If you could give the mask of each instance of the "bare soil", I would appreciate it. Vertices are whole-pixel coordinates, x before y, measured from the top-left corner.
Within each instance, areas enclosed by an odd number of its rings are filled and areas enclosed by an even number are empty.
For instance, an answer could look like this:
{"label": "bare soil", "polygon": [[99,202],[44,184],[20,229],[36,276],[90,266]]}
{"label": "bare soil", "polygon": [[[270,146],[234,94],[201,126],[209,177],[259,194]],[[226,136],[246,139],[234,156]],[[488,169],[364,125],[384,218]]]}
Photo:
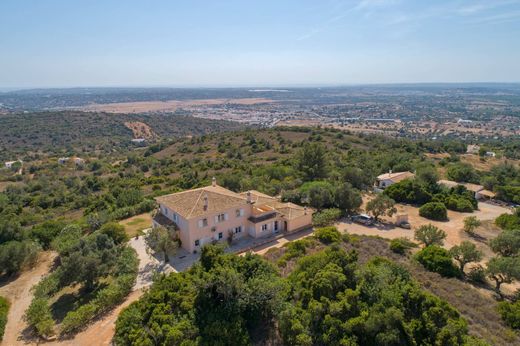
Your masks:
{"label": "bare soil", "polygon": [[126,122],[123,124],[133,132],[134,139],[135,138],[137,138],[152,139],[157,137],[157,135],[152,129],[150,126],[142,122],[136,121],[132,121],[134,122]]}
{"label": "bare soil", "polygon": [[213,105],[232,104],[249,105],[267,103],[272,103],[277,101],[263,98],[240,98],[238,99],[206,99],[181,101],[177,100],[161,101],[128,102],[104,104],[95,104],[81,107],[81,110],[85,111],[89,111],[113,113],[135,113],[158,112],[173,112],[178,109],[195,106]]}
{"label": "bare soil", "polygon": [[5,333],[1,344],[6,346],[26,344],[26,341],[22,340],[22,333],[26,330],[27,325],[23,320],[23,315],[30,304],[33,296],[31,288],[39,282],[42,277],[48,273],[54,261],[56,255],[51,252],[42,252],[35,267],[22,273],[18,278],[0,287],[0,295],[8,299],[10,303],[10,307],[8,315],[8,321],[5,329]]}

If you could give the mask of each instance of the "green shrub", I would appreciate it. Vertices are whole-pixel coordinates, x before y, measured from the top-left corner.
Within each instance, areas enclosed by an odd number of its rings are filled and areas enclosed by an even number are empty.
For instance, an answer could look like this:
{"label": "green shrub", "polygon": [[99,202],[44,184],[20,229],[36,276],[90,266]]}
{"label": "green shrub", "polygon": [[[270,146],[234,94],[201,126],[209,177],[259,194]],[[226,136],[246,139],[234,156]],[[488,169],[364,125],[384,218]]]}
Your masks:
{"label": "green shrub", "polygon": [[408,250],[417,246],[418,245],[406,238],[403,237],[401,238],[392,239],[390,243],[390,249],[394,252],[403,255]]}
{"label": "green shrub", "polygon": [[447,210],[446,206],[442,203],[438,202],[431,202],[423,205],[419,210],[419,215],[426,218],[433,220],[441,220],[439,221],[447,220]]}
{"label": "green shrub", "polygon": [[25,319],[29,326],[33,327],[39,336],[49,336],[54,334],[54,323],[48,301],[48,299],[44,298],[36,298],[32,300],[32,301],[24,316],[24,320]]}
{"label": "green shrub", "polygon": [[325,209],[321,211],[314,214],[313,215],[313,222],[314,226],[321,227],[328,226],[332,224],[336,221],[341,218],[342,214],[341,210],[339,209],[333,208],[331,209]]}
{"label": "green shrub", "polygon": [[0,339],[1,341],[5,330],[5,327],[7,323],[7,318],[9,307],[9,302],[4,297],[0,297]]}
{"label": "green shrub", "polygon": [[307,239],[302,239],[290,242],[285,245],[285,252],[281,258],[279,259],[277,264],[282,267],[288,262],[286,261],[303,256],[306,252],[306,249],[312,246],[315,241],[309,238],[305,238]]}
{"label": "green shrub", "polygon": [[125,227],[124,226],[114,222],[110,222],[105,224],[101,227],[100,232],[107,235],[113,239],[114,243],[119,244],[123,243],[127,241],[128,241],[128,236],[125,231]]}
{"label": "green shrub", "polygon": [[68,334],[78,330],[86,325],[88,321],[95,317],[96,314],[99,307],[95,304],[89,303],[81,306],[77,309],[68,313],[65,317],[62,322],[61,329],[61,334]]}
{"label": "green shrub", "polygon": [[335,243],[339,242],[341,238],[341,235],[337,228],[333,226],[329,226],[331,227],[326,227],[317,229],[315,230],[314,235],[317,239],[326,244]]}
{"label": "green shrub", "polygon": [[456,266],[455,266],[449,253],[446,249],[436,245],[432,245],[426,247],[420,251],[415,255],[416,260],[420,263],[427,269],[430,271],[438,273],[446,277],[460,277],[460,272]]}
{"label": "green shrub", "polygon": [[500,313],[502,318],[505,322],[509,326],[514,329],[520,329],[520,300],[516,300],[518,301],[512,303],[510,302],[500,302],[498,306],[499,313]]}
{"label": "green shrub", "polygon": [[503,214],[501,215],[495,219],[495,224],[502,229],[507,230],[511,230],[516,228],[520,228],[520,216],[519,216],[515,214],[511,215],[512,214]]}
{"label": "green shrub", "polygon": [[486,279],[486,273],[485,269],[481,266],[480,265],[471,269],[467,275],[467,279],[471,282],[475,284],[484,284],[487,282]]}

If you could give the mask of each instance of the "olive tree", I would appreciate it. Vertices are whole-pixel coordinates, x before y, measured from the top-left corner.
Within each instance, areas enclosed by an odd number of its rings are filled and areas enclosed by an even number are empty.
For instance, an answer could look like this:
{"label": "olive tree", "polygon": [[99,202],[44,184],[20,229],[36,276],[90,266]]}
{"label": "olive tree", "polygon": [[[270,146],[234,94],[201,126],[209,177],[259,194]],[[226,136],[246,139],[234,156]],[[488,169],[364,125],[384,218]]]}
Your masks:
{"label": "olive tree", "polygon": [[148,248],[147,250],[151,250],[157,253],[163,253],[164,259],[164,263],[168,263],[169,259],[168,254],[175,252],[179,245],[178,242],[166,228],[161,226],[157,226],[159,227],[154,227],[147,232],[144,238]]}
{"label": "olive tree", "polygon": [[474,243],[467,241],[463,241],[458,245],[451,248],[449,252],[453,259],[459,263],[459,268],[462,274],[464,274],[464,269],[465,265],[471,262],[477,262],[483,259],[483,253],[478,249]]}
{"label": "olive tree", "polygon": [[375,220],[377,221],[379,217],[386,215],[391,216],[398,211],[395,207],[395,201],[389,197],[384,194],[379,194],[373,199],[368,202],[366,207],[366,211],[374,216]]}
{"label": "olive tree", "polygon": [[500,288],[503,283],[511,283],[516,280],[520,280],[520,258],[516,257],[506,257],[498,256],[493,258],[488,262],[487,267],[487,274],[489,278],[495,281],[495,290],[501,297],[502,295]]}
{"label": "olive tree", "polygon": [[478,218],[474,216],[471,216],[464,218],[464,225],[463,230],[467,233],[471,235],[474,234],[475,229],[479,227],[481,225],[481,221],[477,219]]}
{"label": "olive tree", "polygon": [[414,238],[420,242],[426,247],[432,245],[437,245],[442,246],[447,235],[444,231],[435,226],[431,224],[427,224],[429,225],[424,225],[415,230]]}

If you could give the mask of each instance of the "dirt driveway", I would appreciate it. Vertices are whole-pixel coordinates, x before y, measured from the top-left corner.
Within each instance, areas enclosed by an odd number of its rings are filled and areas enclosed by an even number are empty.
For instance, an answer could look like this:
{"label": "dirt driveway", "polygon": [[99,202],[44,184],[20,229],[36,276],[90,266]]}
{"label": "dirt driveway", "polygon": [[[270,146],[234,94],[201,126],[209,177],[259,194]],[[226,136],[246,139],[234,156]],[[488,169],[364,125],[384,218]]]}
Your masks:
{"label": "dirt driveway", "polygon": [[504,213],[511,213],[511,209],[485,203],[479,203],[479,210],[472,213],[462,213],[448,210],[448,221],[435,221],[429,220],[420,216],[418,208],[408,205],[397,204],[399,212],[403,212],[408,215],[409,222],[412,227],[411,231],[391,225],[391,218],[386,218],[387,224],[383,226],[373,226],[369,227],[357,224],[345,220],[336,224],[339,230],[355,234],[377,236],[392,239],[400,237],[406,237],[413,240],[414,233],[414,229],[426,224],[430,223],[438,227],[447,233],[447,237],[444,244],[448,248],[458,244],[467,238],[462,230],[464,217],[475,216],[482,221],[491,221],[495,219],[500,215]]}
{"label": "dirt driveway", "polygon": [[5,329],[5,333],[2,341],[0,345],[10,346],[20,344],[26,344],[19,339],[21,334],[27,326],[23,319],[23,315],[30,304],[33,296],[30,290],[34,285],[38,283],[43,276],[47,274],[55,258],[55,254],[51,252],[43,252],[40,256],[36,266],[30,270],[24,272],[16,279],[0,287],[0,295],[8,299],[10,303],[10,307],[8,315],[8,321]]}

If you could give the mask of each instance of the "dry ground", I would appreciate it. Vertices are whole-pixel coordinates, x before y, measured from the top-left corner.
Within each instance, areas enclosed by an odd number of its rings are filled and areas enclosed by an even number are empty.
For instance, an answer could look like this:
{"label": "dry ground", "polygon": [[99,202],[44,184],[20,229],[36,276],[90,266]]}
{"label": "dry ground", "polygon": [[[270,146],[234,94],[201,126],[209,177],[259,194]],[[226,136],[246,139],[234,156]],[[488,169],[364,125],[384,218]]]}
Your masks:
{"label": "dry ground", "polygon": [[135,138],[137,138],[152,139],[157,137],[157,135],[152,129],[150,126],[142,122],[136,121],[132,121],[134,122],[126,122],[123,124],[133,132],[134,139]]}
{"label": "dry ground", "polygon": [[10,303],[10,307],[8,315],[8,321],[5,329],[5,333],[1,345],[9,346],[21,344],[25,344],[25,342],[19,340],[23,332],[27,326],[23,319],[23,315],[30,304],[33,296],[31,292],[31,288],[40,281],[41,278],[48,273],[55,258],[55,254],[50,252],[43,252],[40,257],[37,264],[34,268],[24,272],[16,279],[0,287],[0,295],[8,299]]}
{"label": "dry ground", "polygon": [[211,99],[191,100],[181,101],[177,100],[161,101],[126,102],[119,103],[99,104],[88,105],[80,108],[80,110],[87,111],[114,113],[135,113],[158,112],[173,112],[179,108],[195,106],[231,104],[254,105],[252,104],[272,103],[277,101],[263,98],[241,98],[239,99]]}
{"label": "dry ground", "polygon": [[132,238],[138,235],[143,235],[142,231],[147,228],[151,227],[152,222],[152,218],[150,213],[144,213],[120,221],[119,224],[125,226],[125,230],[128,236]]}

